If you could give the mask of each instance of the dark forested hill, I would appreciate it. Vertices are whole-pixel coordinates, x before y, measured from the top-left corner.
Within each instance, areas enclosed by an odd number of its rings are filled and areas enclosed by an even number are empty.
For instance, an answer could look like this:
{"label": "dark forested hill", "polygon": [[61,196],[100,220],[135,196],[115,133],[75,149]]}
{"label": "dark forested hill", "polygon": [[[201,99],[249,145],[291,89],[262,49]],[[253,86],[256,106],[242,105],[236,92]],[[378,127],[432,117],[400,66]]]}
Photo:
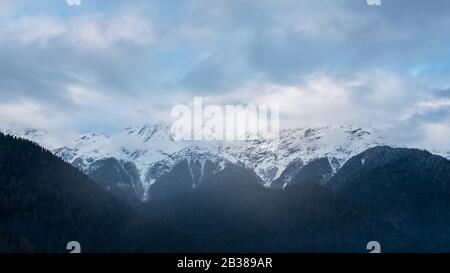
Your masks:
{"label": "dark forested hill", "polygon": [[421,251],[450,251],[450,162],[446,159],[421,150],[384,147],[377,147],[368,150],[349,160],[337,174],[328,182],[327,186],[350,203],[354,207],[358,208],[374,218],[387,222],[403,233],[411,237],[422,246]]}
{"label": "dark forested hill", "polygon": [[187,239],[179,242],[180,251],[221,252],[332,252],[364,252],[367,242],[377,240],[385,242],[385,250],[396,251],[407,250],[413,244],[389,225],[371,219],[350,206],[343,200],[327,189],[314,183],[304,183],[291,186],[283,190],[273,190],[251,183],[244,183],[233,177],[224,176],[213,183],[209,183],[195,191],[177,196],[173,196],[168,200],[153,202],[145,205],[145,210],[152,218],[163,219],[167,223],[181,227]]}
{"label": "dark forested hill", "polygon": [[121,249],[119,236],[122,232],[124,225],[133,214],[127,207],[121,204],[76,169],[37,145],[31,142],[0,134],[0,251],[39,252],[66,252],[66,243],[73,240],[80,241],[85,251],[111,251]]}
{"label": "dark forested hill", "polygon": [[428,251],[447,250],[444,243],[448,242],[450,165],[447,160],[422,151],[381,147],[369,150],[349,161],[325,186],[321,185],[323,175],[315,176],[313,171],[329,170],[316,164],[292,179],[292,183],[279,190],[264,188],[259,178],[247,170],[231,165],[192,188],[192,181],[184,181],[178,176],[167,176],[168,182],[180,187],[180,191],[169,195],[162,194],[150,202],[128,208],[127,201],[118,199],[73,167],[32,142],[0,134],[0,252],[64,252],[68,241],[79,241],[84,252],[314,252],[364,252],[368,241],[380,241],[384,251]]}

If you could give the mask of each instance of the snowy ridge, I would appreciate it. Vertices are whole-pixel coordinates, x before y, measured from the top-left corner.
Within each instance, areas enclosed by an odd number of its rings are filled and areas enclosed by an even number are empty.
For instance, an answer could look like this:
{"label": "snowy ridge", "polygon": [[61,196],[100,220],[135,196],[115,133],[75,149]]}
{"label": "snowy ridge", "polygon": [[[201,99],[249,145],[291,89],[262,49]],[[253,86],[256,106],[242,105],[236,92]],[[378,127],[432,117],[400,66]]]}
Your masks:
{"label": "snowy ridge", "polygon": [[242,165],[253,170],[269,186],[272,181],[279,177],[289,163],[295,160],[301,160],[305,164],[312,160],[323,157],[336,158],[332,165],[336,170],[351,157],[371,147],[383,144],[380,134],[375,130],[364,130],[350,126],[342,127],[331,127],[285,130],[281,131],[280,139],[264,140],[254,140],[235,142],[183,142],[175,141],[170,131],[170,126],[165,124],[156,124],[129,128],[122,132],[112,135],[99,134],[95,133],[83,135],[72,145],[55,150],[56,154],[82,170],[87,170],[90,164],[98,160],[109,158],[113,158],[134,163],[139,171],[144,188],[148,188],[158,177],[170,170],[177,161],[197,155],[215,162],[229,162]]}
{"label": "snowy ridge", "polygon": [[330,164],[335,171],[343,165],[350,158],[369,148],[385,144],[380,133],[374,129],[366,130],[349,126],[342,126],[336,127],[330,126],[328,127],[284,130],[280,132],[280,138],[273,140],[261,140],[225,145],[220,148],[222,152],[231,155],[248,167],[252,169],[265,181],[267,186],[273,181],[278,178],[290,163],[296,160],[301,160],[305,166],[313,160],[325,157],[329,158]]}
{"label": "snowy ridge", "polygon": [[[81,135],[70,145],[55,149],[54,138],[46,132],[32,129],[14,130],[6,130],[5,133],[31,140],[51,150],[58,156],[88,174],[94,170],[96,163],[102,160],[113,158],[122,163],[131,163],[136,169],[138,173],[138,179],[144,192],[142,199],[147,200],[150,195],[152,185],[157,182],[160,177],[169,172],[178,162],[186,160],[194,182],[193,187],[202,180],[205,175],[205,164],[213,165],[213,174],[223,170],[227,164],[234,164],[251,170],[260,177],[266,187],[270,187],[278,178],[282,179],[284,184],[288,183],[294,174],[290,169],[296,170],[317,159],[327,158],[334,174],[350,158],[372,147],[383,145],[396,146],[384,141],[383,132],[372,128],[362,128],[350,126],[332,126],[281,130],[279,138],[230,142],[218,141],[175,141],[169,124],[159,123],[128,128],[123,131],[113,134],[92,133]],[[431,152],[450,158],[450,151]],[[207,168],[210,173],[212,168]]]}
{"label": "snowy ridge", "polygon": [[58,144],[55,144],[56,142],[46,131],[33,129],[9,129],[7,130],[1,130],[4,132],[9,135],[11,135],[32,141],[48,149],[52,150],[56,148],[57,148]]}
{"label": "snowy ridge", "polygon": [[[194,160],[203,167],[207,160],[213,163],[223,169],[226,164],[236,164],[254,171],[268,187],[281,175],[291,162],[301,162],[304,166],[315,159],[328,158],[334,173],[350,158],[372,147],[383,145],[389,145],[384,140],[381,132],[375,129],[366,129],[350,126],[335,126],[281,130],[279,138],[230,142],[217,141],[213,142],[201,141],[175,141],[168,124],[159,123],[128,128],[121,132],[109,135],[98,133],[82,134],[73,144],[53,150],[55,154],[88,174],[91,165],[100,160],[113,158],[119,161],[133,163],[139,173],[141,183],[145,193],[144,198],[150,194],[149,189],[161,176],[167,173],[181,160],[187,160],[189,164]],[[47,136],[36,131],[30,131],[26,136],[45,146],[42,142]]]}
{"label": "snowy ridge", "polygon": [[206,145],[199,143],[192,145],[192,143],[174,141],[170,131],[170,126],[161,124],[154,125],[145,125],[133,128],[128,128],[124,131],[113,135],[99,134],[95,133],[83,135],[72,145],[53,150],[55,154],[85,172],[89,171],[91,165],[96,161],[108,158],[114,158],[120,161],[131,162],[135,165],[140,174],[140,179],[145,192],[144,196],[148,196],[148,190],[155,181],[164,174],[170,171],[173,166],[178,162],[184,159],[192,160],[195,159],[203,164],[206,160],[210,160],[219,164],[223,167],[226,163],[236,163],[235,159],[215,153]]}

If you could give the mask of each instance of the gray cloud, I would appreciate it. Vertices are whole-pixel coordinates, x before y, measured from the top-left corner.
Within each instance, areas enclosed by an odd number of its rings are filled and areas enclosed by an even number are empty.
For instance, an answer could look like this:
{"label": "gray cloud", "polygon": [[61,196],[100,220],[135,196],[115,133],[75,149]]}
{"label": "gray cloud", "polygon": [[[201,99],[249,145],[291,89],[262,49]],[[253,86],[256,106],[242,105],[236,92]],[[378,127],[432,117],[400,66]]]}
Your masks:
{"label": "gray cloud", "polygon": [[203,0],[169,1],[153,0],[118,1],[84,0],[80,8],[67,7],[64,0],[30,1],[19,0],[0,2],[0,122],[28,125],[27,120],[57,128],[73,128],[83,130],[101,127],[111,130],[134,123],[164,118],[164,107],[169,112],[171,105],[191,101],[193,95],[208,96],[209,100],[270,103],[276,100],[284,105],[281,116],[290,118],[294,127],[301,121],[307,123],[369,123],[382,126],[387,122],[408,127],[435,128],[427,125],[448,123],[450,115],[446,100],[450,98],[449,86],[450,2],[443,0],[384,0],[381,7],[369,7],[364,0],[258,0],[207,1]]}
{"label": "gray cloud", "polygon": [[448,58],[444,50],[450,41],[450,22],[448,15],[450,11],[450,3],[443,1],[384,1],[383,7],[370,7],[362,2],[352,4],[348,1],[324,1],[317,5],[311,1],[298,6],[286,14],[278,14],[284,22],[280,25],[279,21],[263,29],[258,30],[248,48],[248,60],[256,68],[264,71],[269,78],[274,81],[282,81],[288,79],[295,79],[301,74],[320,69],[324,70],[328,69],[351,72],[376,68],[390,69],[403,72],[417,65],[430,62],[435,62],[442,58]]}
{"label": "gray cloud", "polygon": [[196,93],[206,93],[216,91],[217,87],[221,88],[226,87],[227,81],[226,83],[225,75],[226,71],[222,59],[216,56],[208,56],[208,57],[196,64],[193,69],[189,71],[182,81],[182,84],[188,88]]}

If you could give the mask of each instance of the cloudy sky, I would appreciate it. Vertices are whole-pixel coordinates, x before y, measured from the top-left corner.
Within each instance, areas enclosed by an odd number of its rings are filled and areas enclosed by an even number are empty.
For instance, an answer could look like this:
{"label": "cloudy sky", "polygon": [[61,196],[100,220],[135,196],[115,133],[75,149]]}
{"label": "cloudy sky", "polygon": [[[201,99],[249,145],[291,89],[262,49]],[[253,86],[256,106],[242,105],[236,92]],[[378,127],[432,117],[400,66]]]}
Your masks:
{"label": "cloudy sky", "polygon": [[170,0],[81,0],[81,6],[68,6],[65,0],[1,0],[0,5],[0,128],[32,127],[57,132],[116,131],[132,125],[170,119],[170,109],[177,104],[193,102],[193,96],[203,96],[209,103],[279,104],[283,127],[295,127],[350,124],[391,129],[399,142],[450,148],[450,0],[382,0],[382,6],[370,6],[363,0]]}

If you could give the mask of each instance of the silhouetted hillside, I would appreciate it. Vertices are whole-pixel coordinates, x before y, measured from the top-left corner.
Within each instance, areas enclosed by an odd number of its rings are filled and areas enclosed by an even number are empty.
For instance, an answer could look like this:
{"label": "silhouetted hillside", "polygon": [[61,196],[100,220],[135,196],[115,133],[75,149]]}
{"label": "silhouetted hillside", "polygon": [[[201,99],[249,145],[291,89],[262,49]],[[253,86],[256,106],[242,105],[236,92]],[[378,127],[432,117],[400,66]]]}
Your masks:
{"label": "silhouetted hillside", "polygon": [[[232,164],[215,173],[207,171],[198,184],[183,179],[187,164],[180,163],[178,172],[171,172],[164,178],[170,187],[175,187],[176,191],[165,189],[161,180],[156,184],[162,194],[150,202],[131,208],[98,185],[76,169],[37,145],[31,142],[0,134],[0,252],[66,252],[67,241],[80,241],[84,252],[258,252],[364,252],[368,241],[380,241],[384,251],[446,250],[444,242],[448,242],[449,176],[449,161],[422,151],[382,147],[370,150],[350,160],[327,184],[330,190],[320,184],[323,173],[331,170],[319,160],[293,178],[292,183],[282,190],[266,189],[257,175]],[[103,183],[118,178],[103,176]],[[129,174],[119,173],[119,178],[127,178]],[[115,162],[106,166],[114,169]],[[113,180],[112,184],[121,184]]]}
{"label": "silhouetted hillside", "polygon": [[428,152],[414,149],[405,149],[385,147],[378,147],[368,150],[348,161],[343,167],[326,185],[345,199],[353,206],[360,209],[375,219],[387,222],[403,233],[411,237],[423,247],[417,250],[429,251],[450,251],[450,234],[449,230],[450,222],[450,161],[439,156],[433,155]]}
{"label": "silhouetted hillside", "polygon": [[79,241],[85,251],[109,251],[122,249],[120,236],[127,220],[134,216],[131,210],[117,201],[76,169],[37,145],[31,142],[0,134],[0,239],[0,251],[66,252],[66,243],[73,240]]}
{"label": "silhouetted hillside", "polygon": [[389,225],[371,220],[365,215],[352,208],[344,201],[322,186],[312,183],[305,183],[290,187],[285,190],[272,190],[250,183],[241,182],[234,177],[208,184],[195,191],[145,205],[145,210],[151,218],[162,219],[167,223],[181,227],[186,239],[179,242],[178,250],[184,251],[205,252],[320,252],[328,251],[343,252],[364,252],[367,242],[377,240],[385,242],[385,251],[399,251],[409,248],[412,244]]}

